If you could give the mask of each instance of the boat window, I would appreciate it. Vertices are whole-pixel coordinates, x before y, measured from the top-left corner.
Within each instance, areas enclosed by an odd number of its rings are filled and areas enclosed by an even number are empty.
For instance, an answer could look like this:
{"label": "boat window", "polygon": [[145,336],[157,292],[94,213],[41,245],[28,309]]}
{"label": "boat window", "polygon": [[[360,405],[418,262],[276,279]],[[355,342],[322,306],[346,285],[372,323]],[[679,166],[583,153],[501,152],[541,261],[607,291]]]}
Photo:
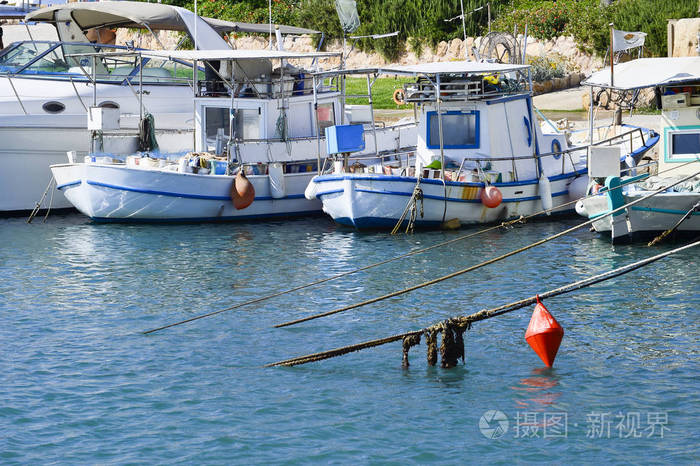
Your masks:
{"label": "boat window", "polygon": [[[479,147],[479,111],[449,111],[442,114],[443,147],[447,149],[470,148],[475,148]],[[438,116],[437,112],[432,111],[427,113],[428,121],[427,120],[428,142],[427,147],[431,149],[440,148],[440,134]]]}
{"label": "boat window", "polygon": [[[228,140],[230,133],[230,111],[228,107],[206,107],[204,112],[205,118],[205,135],[208,146],[216,143],[216,138],[220,131],[223,131],[223,136]],[[256,108],[254,109],[238,109],[234,111],[234,139],[243,140],[260,139],[260,110]]]}
{"label": "boat window", "polygon": [[53,101],[49,101],[51,102],[47,102],[42,105],[43,110],[47,112],[48,113],[55,114],[63,112],[65,109],[65,105],[59,102]]}
{"label": "boat window", "polygon": [[324,137],[325,133],[325,128],[335,125],[334,103],[330,102],[331,103],[325,103],[319,104],[317,109],[318,123],[319,134]]}
{"label": "boat window", "polygon": [[[57,44],[51,42],[19,42],[9,46],[0,53],[0,72],[17,72],[28,64],[40,57]],[[68,68],[65,62],[57,60],[54,62],[54,52],[44,57],[42,57],[35,66],[37,70],[41,70],[42,67],[51,71],[51,68],[60,68],[60,71],[64,71]]]}
{"label": "boat window", "polygon": [[216,143],[217,134],[222,130],[225,138],[228,139],[230,133],[229,112],[230,114],[229,108],[223,107],[206,107],[205,112],[205,132],[207,145],[212,145]]}
{"label": "boat window", "polygon": [[308,102],[290,104],[289,110],[287,114],[288,135],[293,138],[304,137],[314,137],[313,128],[313,118],[312,103]]}
{"label": "boat window", "polygon": [[671,146],[669,155],[671,159],[676,158],[685,158],[682,156],[695,155],[700,154],[700,132],[680,132],[671,134]]}
{"label": "boat window", "polygon": [[63,55],[68,66],[68,72],[74,74],[82,76],[86,73],[93,74],[93,63],[96,68],[94,72],[97,79],[103,79],[109,75],[109,73],[104,63],[104,60],[98,58],[94,59],[86,54],[93,54],[102,51],[103,47],[90,45],[76,44],[63,44],[62,48]]}
{"label": "boat window", "polygon": [[260,120],[261,118],[260,109],[257,108],[253,109],[237,109],[235,115],[235,138],[242,140],[260,139]]}

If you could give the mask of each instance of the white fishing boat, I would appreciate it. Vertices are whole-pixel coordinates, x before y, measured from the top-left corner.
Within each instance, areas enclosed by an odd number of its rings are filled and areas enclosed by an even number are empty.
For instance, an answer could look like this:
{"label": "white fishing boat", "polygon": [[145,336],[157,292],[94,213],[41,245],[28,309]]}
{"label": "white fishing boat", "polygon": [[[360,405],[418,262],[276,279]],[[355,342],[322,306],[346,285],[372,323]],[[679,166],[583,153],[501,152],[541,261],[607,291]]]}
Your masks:
{"label": "white fishing boat", "polygon": [[[612,82],[609,68],[593,75],[582,84],[621,91],[631,91],[652,87],[656,89],[657,103],[661,109],[662,135],[663,140],[658,161],[658,176],[649,176],[630,173],[622,177],[618,166],[606,159],[604,152],[592,167],[592,174],[599,183],[596,189],[600,195],[584,199],[577,209],[579,213],[593,219],[642,198],[647,198],[612,215],[593,223],[596,231],[610,236],[614,243],[647,238],[668,230],[683,232],[700,232],[700,57],[685,57],[681,58],[644,58],[616,65]],[[650,195],[655,191],[670,185],[676,185],[656,195]]]}
{"label": "white fishing boat", "polygon": [[[79,211],[97,221],[210,221],[287,216],[320,212],[321,202],[304,198],[304,190],[326,157],[324,129],[341,121],[342,95],[337,83],[318,81],[301,67],[291,65],[339,56],[337,53],[300,53],[266,50],[224,50],[214,51],[142,52],[141,58],[163,58],[191,61],[195,67],[200,63],[216,72],[217,82],[202,80],[195,86],[194,109],[194,145],[187,154],[141,153],[116,162],[114,155],[102,153],[87,157],[85,161],[51,166],[58,187]],[[369,122],[364,126],[377,136],[367,143],[366,155],[385,150],[400,150],[402,141],[414,141],[415,124],[383,126]],[[238,195],[235,180],[242,171],[256,193],[251,206],[243,208],[235,204]]]}
{"label": "white fishing boat", "polygon": [[[339,71],[334,74],[399,75],[413,77],[414,81],[403,88],[404,101],[414,104],[417,125],[416,154],[383,154],[379,159],[365,160],[356,156],[349,157],[353,144],[348,144],[349,150],[339,151],[332,169],[313,178],[306,194],[308,199],[321,199],[324,209],[337,223],[358,228],[381,228],[407,224],[423,227],[434,227],[493,222],[534,214],[545,209],[549,212],[573,211],[573,206],[559,207],[584,195],[588,182],[586,171],[586,146],[572,146],[569,133],[561,131],[545,132],[537,121],[532,102],[528,65],[520,65],[462,61]],[[622,146],[621,160],[628,156],[638,158],[658,141],[658,136],[646,129],[618,126],[604,140],[596,140],[593,144]],[[344,140],[336,144],[344,147]]]}
{"label": "white fishing boat", "polygon": [[[267,32],[268,26],[229,22],[198,17],[186,9],[164,4],[122,1],[69,3],[41,9],[28,14],[25,21],[53,24],[59,41],[21,41],[8,45],[0,54],[0,135],[4,143],[0,151],[0,214],[33,209],[45,190],[51,177],[49,165],[65,161],[66,151],[77,150],[82,156],[90,152],[90,136],[86,126],[86,116],[91,106],[118,110],[120,130],[136,130],[146,112],[153,116],[161,149],[168,151],[186,149],[192,142],[192,74],[191,65],[186,62],[153,57],[140,64],[119,54],[132,47],[110,45],[102,42],[111,42],[116,28],[140,29],[153,33],[160,30],[181,31],[201,49],[220,49],[229,47],[219,33],[230,31]],[[107,151],[128,153],[137,150],[137,138],[122,135],[122,139],[112,138]],[[47,194],[43,207],[48,207],[50,198],[52,208],[66,208],[71,206],[59,191],[53,190]],[[94,64],[90,57],[78,55],[97,51],[106,52]],[[312,31],[282,26],[284,32],[296,33]]]}

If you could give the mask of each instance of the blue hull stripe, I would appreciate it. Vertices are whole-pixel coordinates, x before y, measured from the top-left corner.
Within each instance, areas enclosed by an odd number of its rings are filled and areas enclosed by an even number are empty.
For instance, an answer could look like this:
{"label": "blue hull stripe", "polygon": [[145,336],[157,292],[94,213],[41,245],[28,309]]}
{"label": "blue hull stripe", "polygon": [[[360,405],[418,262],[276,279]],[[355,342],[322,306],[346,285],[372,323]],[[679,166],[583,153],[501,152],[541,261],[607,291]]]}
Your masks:
{"label": "blue hull stripe", "polygon": [[[660,213],[664,214],[679,215],[684,215],[688,212],[686,211],[671,209],[664,209],[644,207],[633,206],[627,208],[635,211],[646,212]],[[605,215],[610,213],[610,209],[606,211],[596,215],[589,216],[589,219],[594,219]],[[695,212],[691,215],[700,215],[700,212]]]}
{"label": "blue hull stripe", "polygon": [[[319,184],[326,182],[346,180],[361,181],[403,182],[416,183],[416,178],[391,175],[383,175],[367,176],[361,175],[357,176],[347,175],[321,175],[312,181]],[[515,182],[494,183],[490,184],[497,187],[508,187],[532,185],[540,183],[538,179],[527,180]],[[548,177],[550,181],[558,181],[563,179],[567,179],[586,174],[586,168],[569,173]],[[467,187],[483,187],[485,183],[479,182],[464,182],[446,181],[445,185],[450,186]],[[429,179],[423,178],[420,183],[431,185],[443,185],[442,181],[435,179]]]}
{"label": "blue hull stripe", "polygon": [[[670,209],[662,209],[656,208],[642,207],[632,206],[631,208],[632,210],[650,212],[660,213],[667,214],[684,215],[688,212],[686,211]],[[691,215],[700,215],[700,212],[695,212]]]}
{"label": "blue hull stripe", "polygon": [[79,180],[77,181],[75,181],[66,183],[59,185],[56,186],[56,189],[61,190],[65,188],[66,188],[79,185],[81,184],[81,181]]}
{"label": "blue hull stripe", "polygon": [[[146,194],[192,199],[209,200],[230,200],[230,196],[214,196],[194,194],[168,192],[126,187],[93,181],[87,181],[87,183],[91,185],[113,189]],[[283,198],[273,198],[270,196],[256,196],[253,200],[274,200],[297,199],[305,198],[303,194],[298,194],[296,195],[290,195]]]}
{"label": "blue hull stripe", "polygon": [[[422,196],[426,199],[441,201],[447,200],[448,202],[465,203],[473,203],[480,204],[482,200],[478,199],[445,198],[442,196],[429,195],[425,194]],[[380,195],[388,195],[410,197],[412,192],[389,191],[383,190],[357,189],[356,187],[355,192],[361,192]],[[531,197],[513,198],[504,198],[502,202],[507,203],[522,202],[542,199],[540,196],[529,196]],[[343,190],[335,190],[331,191],[323,192],[317,194],[316,197],[320,199],[325,195],[343,192]],[[567,195],[569,191],[560,191],[562,192],[553,193],[551,197],[557,197]]]}
{"label": "blue hull stripe", "polygon": [[321,196],[339,193],[343,193],[344,191],[344,189],[337,189],[333,190],[323,191],[316,194],[316,198],[321,198]]}

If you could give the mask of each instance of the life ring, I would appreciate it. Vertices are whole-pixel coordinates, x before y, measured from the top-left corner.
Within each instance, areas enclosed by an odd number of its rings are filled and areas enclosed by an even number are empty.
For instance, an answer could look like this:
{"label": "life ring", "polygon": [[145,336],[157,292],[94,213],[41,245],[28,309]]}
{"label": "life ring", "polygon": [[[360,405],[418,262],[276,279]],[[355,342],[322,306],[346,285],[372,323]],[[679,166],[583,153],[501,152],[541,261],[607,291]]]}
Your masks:
{"label": "life ring", "polygon": [[396,105],[403,105],[406,103],[405,98],[405,92],[403,88],[399,88],[394,91],[392,98]]}

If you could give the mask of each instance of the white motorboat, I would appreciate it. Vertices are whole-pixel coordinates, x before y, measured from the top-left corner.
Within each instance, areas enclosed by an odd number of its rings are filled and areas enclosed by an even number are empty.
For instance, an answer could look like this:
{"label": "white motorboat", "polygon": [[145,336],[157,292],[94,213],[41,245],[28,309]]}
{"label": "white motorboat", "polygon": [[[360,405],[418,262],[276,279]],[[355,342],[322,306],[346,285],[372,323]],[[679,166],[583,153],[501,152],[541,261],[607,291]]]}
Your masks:
{"label": "white motorboat", "polygon": [[[300,53],[265,50],[225,50],[215,51],[143,52],[143,58],[166,58],[202,62],[216,70],[218,82],[197,83],[195,99],[195,145],[188,154],[136,154],[116,163],[112,154],[88,156],[85,161],[51,166],[58,187],[78,210],[96,221],[211,221],[290,216],[320,212],[321,206],[319,200],[307,200],[304,196],[305,187],[326,158],[323,130],[341,120],[342,95],[337,83],[320,82],[301,68],[294,67],[289,63],[336,57],[338,53]],[[414,141],[415,125],[405,124],[378,127],[370,122],[365,127],[377,137],[370,140],[364,153],[369,154],[384,150],[401,150],[401,141]],[[255,190],[254,202],[247,208],[239,209],[232,203],[234,180],[241,170]]]}
{"label": "white motorboat", "polygon": [[[59,41],[24,41],[11,44],[0,53],[0,133],[3,141],[0,156],[0,214],[34,209],[52,176],[48,166],[65,161],[66,151],[75,150],[83,155],[89,153],[91,138],[86,126],[88,110],[92,107],[119,109],[120,130],[136,130],[146,112],[153,115],[161,151],[184,150],[192,145],[192,66],[186,62],[153,57],[140,64],[119,55],[129,48],[89,42],[88,38],[109,41],[115,28],[138,28],[153,32],[166,29],[185,32],[196,44],[198,49],[220,49],[229,47],[219,33],[232,30],[256,32],[267,31],[267,26],[228,22],[196,16],[186,9],[164,4],[122,1],[69,3],[41,9],[27,15],[26,21],[54,24]],[[129,153],[137,150],[137,139],[123,134],[121,139],[112,138],[106,150],[118,153]],[[59,191],[54,190],[45,197],[44,207],[48,207],[50,198],[52,208],[66,208],[71,206]],[[107,52],[95,63],[84,53]],[[295,33],[312,31],[282,26],[284,32]]]}
{"label": "white motorboat", "polygon": [[[356,156],[348,157],[353,143],[340,140],[335,145],[351,147],[335,156],[343,163],[335,163],[332,171],[314,177],[306,193],[308,199],[321,199],[324,209],[337,223],[358,228],[385,228],[407,223],[420,227],[434,227],[493,222],[534,214],[545,209],[550,213],[573,209],[571,202],[584,194],[588,181],[586,174],[586,148],[571,146],[568,132],[558,131],[546,133],[536,121],[530,91],[529,66],[464,61],[421,64],[412,66],[393,66],[364,70],[343,70],[334,74],[385,74],[414,77],[414,82],[404,85],[405,102],[413,103],[417,117],[417,134],[415,159],[398,154],[385,154],[380,159],[364,160]],[[619,147],[621,160],[625,158],[630,147],[637,158],[656,143],[658,136],[646,129],[618,126],[612,137],[594,143]]]}
{"label": "white motorboat", "polygon": [[[578,208],[579,213],[593,219],[636,201],[633,205],[593,223],[595,231],[611,236],[612,242],[617,243],[645,239],[668,230],[690,233],[700,231],[700,113],[700,57],[686,57],[682,58],[645,58],[615,65],[614,86],[610,81],[610,72],[609,68],[593,75],[582,84],[589,86],[629,91],[650,87],[656,88],[657,102],[661,108],[662,136],[663,142],[658,162],[658,175],[654,176],[631,174],[622,177],[618,166],[605,160],[605,154],[601,154],[601,161],[592,160],[591,173],[599,183],[595,190],[600,194],[582,200]],[[673,187],[658,194],[651,194],[667,186]]]}

